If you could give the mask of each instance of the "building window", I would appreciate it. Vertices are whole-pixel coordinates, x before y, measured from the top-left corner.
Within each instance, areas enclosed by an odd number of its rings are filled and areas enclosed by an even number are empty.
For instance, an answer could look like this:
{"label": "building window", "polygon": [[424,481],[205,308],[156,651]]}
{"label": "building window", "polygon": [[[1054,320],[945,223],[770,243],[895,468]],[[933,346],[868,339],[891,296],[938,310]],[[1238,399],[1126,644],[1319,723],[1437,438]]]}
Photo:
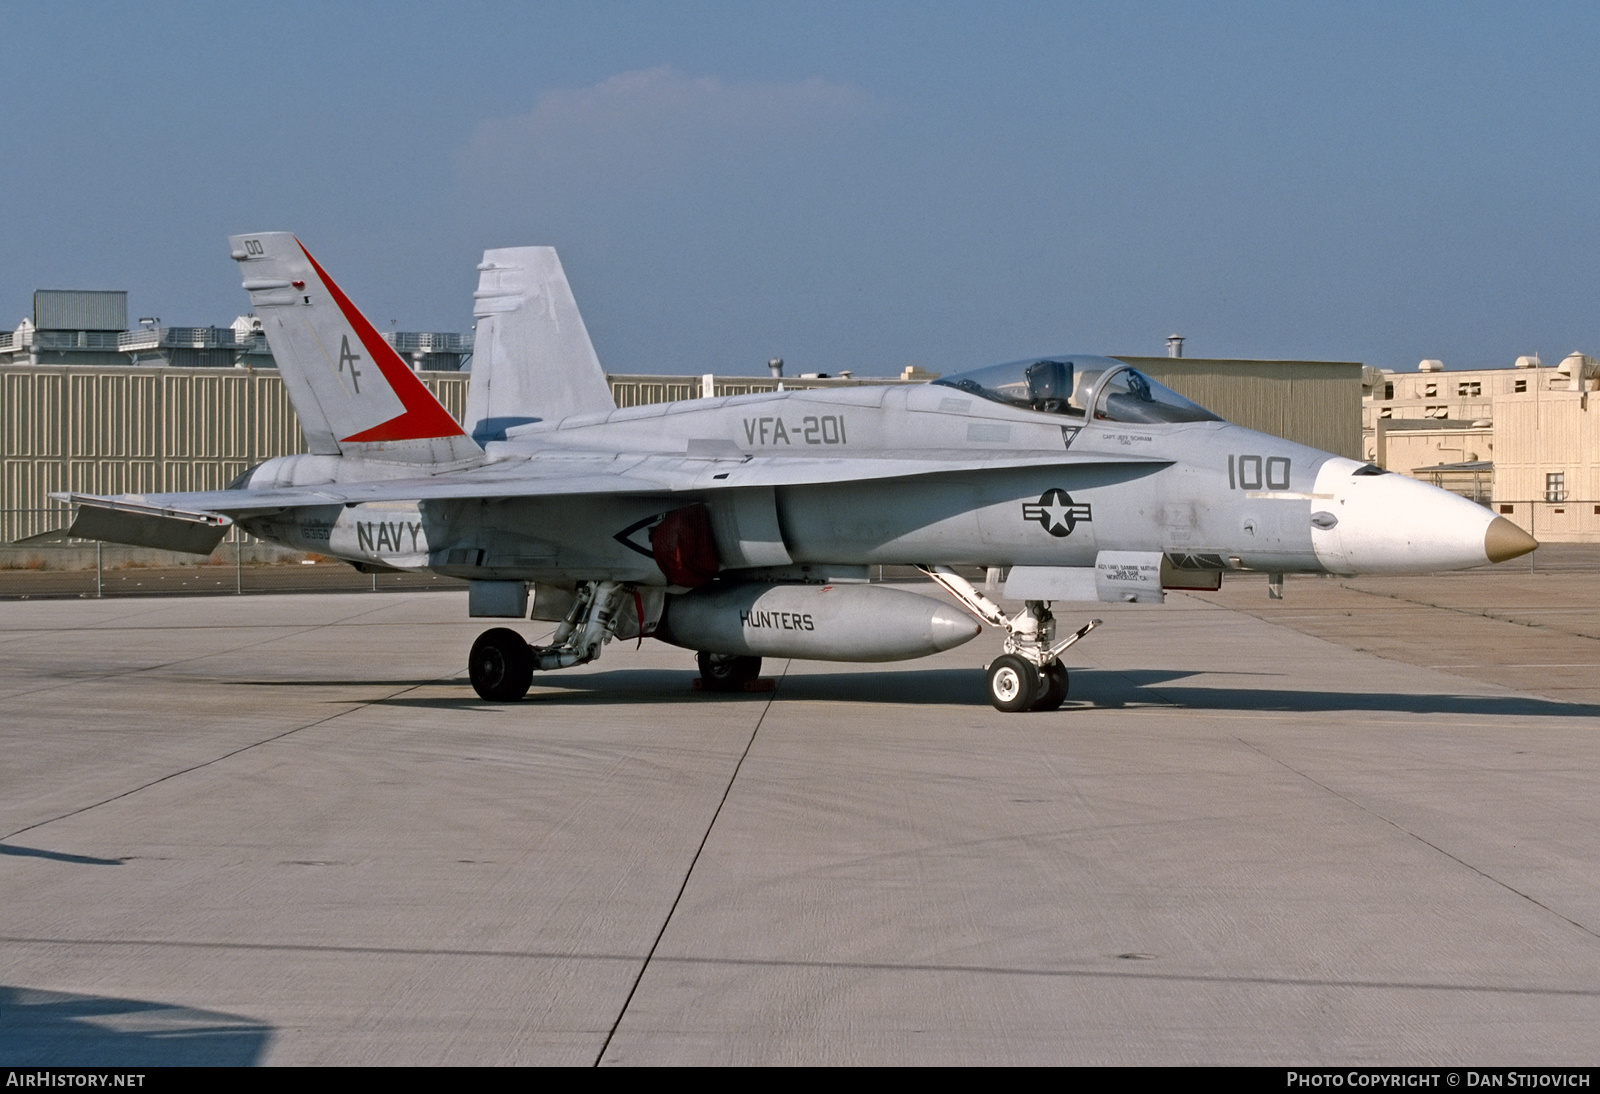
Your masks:
{"label": "building window", "polygon": [[1517,380],[1514,390],[1519,391],[1528,391],[1528,381],[1524,380]]}
{"label": "building window", "polygon": [[1550,502],[1565,502],[1566,494],[1564,478],[1564,472],[1546,473],[1545,501]]}
{"label": "building window", "polygon": [[1481,382],[1463,382],[1458,384],[1458,396],[1465,397],[1476,397],[1481,396]]}
{"label": "building window", "polygon": [[[1507,515],[1514,513],[1514,505],[1508,504],[1501,504],[1499,507],[1499,513]],[[1600,514],[1600,506],[1596,506],[1596,512]]]}
{"label": "building window", "polygon": [[1391,419],[1393,415],[1393,407],[1382,407],[1380,410],[1380,419]]}
{"label": "building window", "polygon": [[1384,384],[1384,393],[1383,398],[1387,400],[1392,400],[1394,397],[1394,385],[1391,381]]}
{"label": "building window", "polygon": [[1449,414],[1449,410],[1448,406],[1440,405],[1430,406],[1425,408],[1424,416],[1428,418],[1443,419],[1447,419]]}
{"label": "building window", "polygon": [[1437,383],[1429,383],[1424,385],[1422,393],[1424,397],[1437,397]]}

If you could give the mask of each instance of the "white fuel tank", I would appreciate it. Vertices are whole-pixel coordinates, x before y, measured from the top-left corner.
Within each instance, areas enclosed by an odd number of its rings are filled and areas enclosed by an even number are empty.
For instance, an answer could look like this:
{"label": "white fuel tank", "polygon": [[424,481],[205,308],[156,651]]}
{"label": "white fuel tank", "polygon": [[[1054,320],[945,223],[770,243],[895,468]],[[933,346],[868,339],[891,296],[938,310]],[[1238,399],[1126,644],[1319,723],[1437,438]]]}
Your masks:
{"label": "white fuel tank", "polygon": [[872,585],[777,585],[747,583],[724,587],[714,586],[669,598],[654,637],[674,645],[712,653],[843,661],[890,661],[922,657],[959,646],[975,637],[982,627],[975,620],[953,605],[902,590]]}

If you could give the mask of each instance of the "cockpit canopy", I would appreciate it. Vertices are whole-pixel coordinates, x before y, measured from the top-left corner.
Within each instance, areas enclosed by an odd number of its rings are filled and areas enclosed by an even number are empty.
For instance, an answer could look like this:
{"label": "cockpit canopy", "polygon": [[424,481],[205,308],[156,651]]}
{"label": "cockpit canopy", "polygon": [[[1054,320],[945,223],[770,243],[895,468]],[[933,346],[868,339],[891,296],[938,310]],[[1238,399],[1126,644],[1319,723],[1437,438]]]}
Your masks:
{"label": "cockpit canopy", "polygon": [[965,372],[933,382],[1008,405],[1087,420],[1091,406],[1093,420],[1128,423],[1171,423],[1213,421],[1222,419],[1122,362],[1102,357],[1075,356],[1019,360]]}

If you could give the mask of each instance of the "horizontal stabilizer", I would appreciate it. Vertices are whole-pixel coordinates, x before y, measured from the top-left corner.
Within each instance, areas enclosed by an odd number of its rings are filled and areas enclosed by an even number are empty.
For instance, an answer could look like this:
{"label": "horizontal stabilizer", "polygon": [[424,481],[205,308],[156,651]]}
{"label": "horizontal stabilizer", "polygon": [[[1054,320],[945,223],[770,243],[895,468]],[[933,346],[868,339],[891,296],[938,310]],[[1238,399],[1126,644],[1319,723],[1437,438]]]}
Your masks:
{"label": "horizontal stabilizer", "polygon": [[229,518],[210,513],[197,512],[77,495],[67,495],[66,499],[80,506],[67,534],[72,537],[199,555],[209,555],[226,534],[232,522]]}

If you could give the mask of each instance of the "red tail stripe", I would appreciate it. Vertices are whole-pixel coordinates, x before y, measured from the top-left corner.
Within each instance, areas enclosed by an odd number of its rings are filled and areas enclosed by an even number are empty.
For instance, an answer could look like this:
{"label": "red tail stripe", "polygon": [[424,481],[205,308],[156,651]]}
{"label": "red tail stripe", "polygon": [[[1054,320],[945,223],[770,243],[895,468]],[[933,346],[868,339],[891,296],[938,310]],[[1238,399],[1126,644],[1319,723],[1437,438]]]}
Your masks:
{"label": "red tail stripe", "polygon": [[377,332],[297,239],[302,251],[389,385],[406,409],[404,413],[341,441],[355,443],[413,440],[465,435],[461,428],[388,343],[384,342]]}

